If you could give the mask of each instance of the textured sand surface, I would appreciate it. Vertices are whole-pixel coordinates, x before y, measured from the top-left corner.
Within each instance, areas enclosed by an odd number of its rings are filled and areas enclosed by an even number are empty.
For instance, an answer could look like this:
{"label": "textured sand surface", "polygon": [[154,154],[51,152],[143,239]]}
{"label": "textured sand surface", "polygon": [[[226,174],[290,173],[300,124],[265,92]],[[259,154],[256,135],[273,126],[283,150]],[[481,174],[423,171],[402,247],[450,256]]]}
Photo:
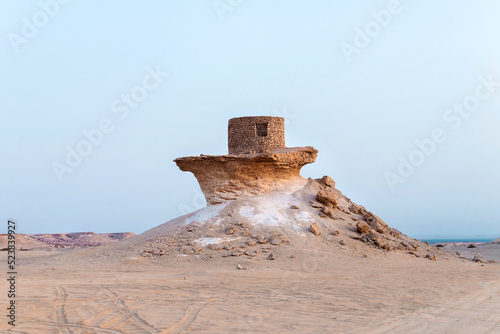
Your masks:
{"label": "textured sand surface", "polygon": [[[212,206],[170,221],[132,238],[93,248],[18,252],[17,303],[17,327],[7,325],[5,314],[0,325],[0,332],[63,334],[122,333],[414,333],[500,333],[500,264],[471,261],[458,255],[410,238],[386,225],[381,219],[353,203],[332,186],[330,192],[337,204],[327,210],[315,200],[326,185],[309,179],[306,186],[275,194],[271,193]],[[485,260],[499,258],[500,244],[490,244]],[[0,279],[0,293],[5,297],[8,290],[6,279]],[[0,252],[1,262],[6,263],[6,252]]]}
{"label": "textured sand surface", "polygon": [[[367,258],[353,257],[348,249],[338,254],[323,254],[311,251],[298,254],[295,259],[284,258],[271,261],[263,259],[219,258],[204,262],[184,256],[177,262],[159,264],[143,259],[103,266],[65,263],[64,257],[41,255],[31,259],[29,266],[21,266],[18,281],[18,325],[13,330],[5,322],[0,326],[0,330],[15,333],[251,333],[259,332],[294,333],[498,333],[500,328],[500,266],[496,264],[480,264],[454,258],[434,261],[414,258],[409,262],[407,257],[401,254],[379,255]],[[236,270],[236,264],[247,266],[248,270]],[[0,290],[7,291],[6,283],[2,280]],[[92,249],[79,253],[83,256]]]}

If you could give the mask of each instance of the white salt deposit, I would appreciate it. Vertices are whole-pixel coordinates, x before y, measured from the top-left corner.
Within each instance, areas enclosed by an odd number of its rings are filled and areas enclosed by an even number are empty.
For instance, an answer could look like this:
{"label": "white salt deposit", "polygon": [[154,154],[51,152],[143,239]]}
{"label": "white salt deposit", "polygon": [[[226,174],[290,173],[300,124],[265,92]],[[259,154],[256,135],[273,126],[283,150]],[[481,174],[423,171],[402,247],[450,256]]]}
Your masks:
{"label": "white salt deposit", "polygon": [[203,237],[193,241],[193,242],[198,243],[203,246],[206,246],[210,244],[216,244],[227,241],[233,241],[239,239],[241,239],[241,237],[234,238],[230,238],[210,237]]}
{"label": "white salt deposit", "polygon": [[305,211],[298,212],[300,213],[295,214],[295,218],[300,221],[305,222],[310,222],[313,218],[310,213]]}
{"label": "white salt deposit", "polygon": [[194,221],[198,221],[199,222],[204,223],[214,218],[220,214],[221,212],[229,202],[225,202],[220,204],[209,206],[199,210],[194,214],[186,219],[184,223],[184,225],[188,225]]}
{"label": "white salt deposit", "polygon": [[[301,229],[295,226],[296,221],[294,219],[290,219],[287,213],[292,205],[300,205],[299,199],[290,194],[281,194],[283,195],[262,196],[260,201],[256,203],[251,203],[255,206],[244,206],[240,207],[239,212],[240,215],[250,220],[256,224],[264,224],[269,226],[286,225],[291,225],[296,229]],[[304,211],[302,211],[294,216],[301,222],[309,222],[311,218],[310,214]]]}

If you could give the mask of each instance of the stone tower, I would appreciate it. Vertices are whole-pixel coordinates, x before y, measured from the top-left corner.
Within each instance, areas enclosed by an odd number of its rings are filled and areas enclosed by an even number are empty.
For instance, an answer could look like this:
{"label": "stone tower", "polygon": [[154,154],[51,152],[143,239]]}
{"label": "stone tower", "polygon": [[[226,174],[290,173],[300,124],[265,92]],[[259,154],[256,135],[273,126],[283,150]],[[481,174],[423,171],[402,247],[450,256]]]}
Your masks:
{"label": "stone tower", "polygon": [[230,119],[228,123],[228,148],[229,154],[246,154],[269,153],[271,150],[285,147],[285,139],[284,118],[280,117],[264,116],[256,116],[252,117],[240,117]]}

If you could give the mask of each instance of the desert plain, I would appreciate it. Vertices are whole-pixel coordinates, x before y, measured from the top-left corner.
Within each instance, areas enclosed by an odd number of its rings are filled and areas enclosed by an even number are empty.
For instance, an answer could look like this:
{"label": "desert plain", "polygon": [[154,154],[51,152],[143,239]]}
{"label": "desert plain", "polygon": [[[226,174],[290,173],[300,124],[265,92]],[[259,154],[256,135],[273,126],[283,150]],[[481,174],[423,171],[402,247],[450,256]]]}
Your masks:
{"label": "desert plain", "polygon": [[[322,213],[316,194],[327,187],[319,181],[310,181],[287,193],[271,193],[212,206],[173,220],[139,235],[93,247],[37,248],[17,252],[16,327],[7,324],[5,302],[0,331],[7,333],[59,333],[66,334],[117,333],[475,333],[500,333],[500,244],[478,244],[475,249],[464,245],[445,245],[439,248],[410,238],[386,225],[376,216],[356,205],[334,188],[338,199],[336,209],[327,216]],[[8,289],[8,281],[1,279],[0,290],[4,296]],[[5,264],[7,252],[3,251],[1,261]]]}

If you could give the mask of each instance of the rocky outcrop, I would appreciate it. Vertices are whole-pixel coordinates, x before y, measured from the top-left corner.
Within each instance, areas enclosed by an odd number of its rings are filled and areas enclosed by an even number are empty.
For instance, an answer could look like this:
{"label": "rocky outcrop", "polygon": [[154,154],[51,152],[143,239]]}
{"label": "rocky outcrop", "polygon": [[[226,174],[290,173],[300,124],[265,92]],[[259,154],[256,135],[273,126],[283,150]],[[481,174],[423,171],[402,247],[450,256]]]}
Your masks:
{"label": "rocky outcrop", "polygon": [[[154,259],[183,255],[209,260],[219,257],[225,258],[242,257],[247,261],[273,259],[280,261],[296,258],[311,260],[314,255],[311,251],[326,254],[332,252],[339,255],[347,253],[367,258],[393,253],[406,254],[409,258],[416,258],[441,261],[442,259],[460,256],[411,238],[388,226],[385,222],[365,208],[354,203],[337,189],[325,184],[322,179],[308,179],[300,190],[289,189],[230,201],[222,205],[213,205],[163,224],[145,233],[134,240],[138,256]],[[334,194],[338,203],[335,208],[314,200],[321,190]],[[326,216],[325,210],[331,214]],[[334,185],[327,178],[329,184]]]}
{"label": "rocky outcrop", "polygon": [[[300,170],[305,165],[314,162],[318,151],[312,147],[284,148],[284,120],[271,117],[245,117],[230,120],[228,133],[230,154],[217,156],[204,155],[174,159],[180,170],[193,172],[210,207],[185,216],[143,234],[142,238],[150,238],[138,252],[143,256],[154,257],[177,252],[184,255],[199,254],[205,250],[209,259],[215,257],[214,250],[223,252],[223,257],[246,256],[250,259],[262,255],[273,261],[276,254],[283,255],[277,252],[281,243],[303,245],[313,235],[315,247],[332,246],[342,250],[348,247],[365,251],[374,249],[385,254],[394,251],[405,252],[413,256],[435,260],[437,254],[444,251],[411,238],[390,227],[380,218],[362,206],[354,203],[337,189],[334,180],[328,176],[313,180],[306,180],[300,176]],[[341,230],[346,239],[340,239]],[[176,227],[173,235],[170,229]],[[302,248],[297,246],[294,250],[298,251]],[[259,248],[252,251],[248,247]]]}
{"label": "rocky outcrop", "polygon": [[335,188],[335,181],[329,176],[325,175],[321,180],[322,183],[328,187],[333,188]]}
{"label": "rocky outcrop", "polygon": [[359,221],[356,226],[357,230],[360,234],[366,234],[370,232],[371,230],[370,226],[365,222],[363,221]]}
{"label": "rocky outcrop", "polygon": [[325,190],[321,190],[317,193],[316,198],[317,201],[324,204],[326,206],[332,208],[336,208],[337,204],[338,206],[338,201],[337,197],[333,191],[332,188],[326,188]]}
{"label": "rocky outcrop", "polygon": [[321,235],[322,231],[321,227],[315,223],[314,223],[312,224],[311,224],[310,228],[310,232],[317,236]]}
{"label": "rocky outcrop", "polygon": [[273,150],[269,153],[213,156],[209,155],[204,155],[178,158],[174,160],[178,167],[183,171],[193,172],[206,198],[208,205],[218,204],[223,202],[257,195],[272,191],[282,190],[294,184],[301,185],[305,184],[305,179],[300,176],[300,170],[305,165],[314,162],[318,151],[312,147],[299,147],[295,148],[285,148]]}

